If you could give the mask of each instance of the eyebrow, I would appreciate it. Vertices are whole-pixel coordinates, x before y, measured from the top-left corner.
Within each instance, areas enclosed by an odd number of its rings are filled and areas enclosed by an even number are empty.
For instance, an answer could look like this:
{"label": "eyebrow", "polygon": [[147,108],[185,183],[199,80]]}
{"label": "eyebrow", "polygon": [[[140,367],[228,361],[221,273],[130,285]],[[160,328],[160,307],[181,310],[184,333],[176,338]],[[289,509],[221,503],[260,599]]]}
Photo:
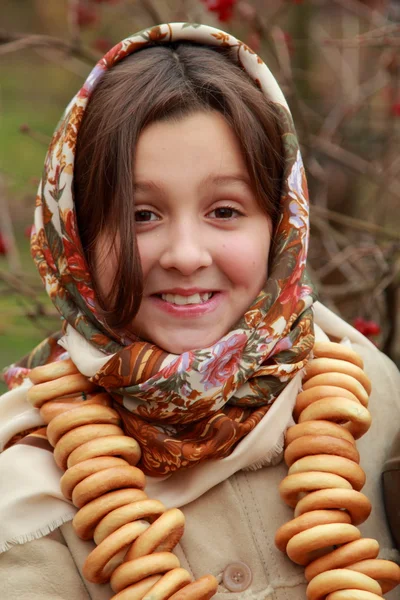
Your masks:
{"label": "eyebrow", "polygon": [[[250,180],[246,175],[240,174],[228,174],[226,175],[210,175],[206,177],[199,183],[199,187],[210,185],[222,186],[228,184],[236,183],[243,184],[251,189],[252,187]],[[141,192],[154,191],[163,192],[162,188],[156,182],[150,181],[139,182],[135,182],[133,188],[135,192]]]}

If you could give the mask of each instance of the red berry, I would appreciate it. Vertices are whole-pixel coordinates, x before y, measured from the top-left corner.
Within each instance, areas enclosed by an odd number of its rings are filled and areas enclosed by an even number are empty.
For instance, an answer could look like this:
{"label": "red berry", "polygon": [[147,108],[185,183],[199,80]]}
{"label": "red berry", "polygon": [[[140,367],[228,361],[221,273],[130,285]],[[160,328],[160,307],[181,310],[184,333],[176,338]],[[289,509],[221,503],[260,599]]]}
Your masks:
{"label": "red berry", "polygon": [[366,337],[379,335],[381,333],[381,329],[379,325],[374,321],[371,320],[366,322],[366,331],[365,335],[368,336]]}
{"label": "red berry", "polygon": [[84,4],[79,4],[75,9],[74,17],[77,24],[78,25],[83,28],[93,26],[98,22],[98,14],[95,8],[90,6],[82,5]]}
{"label": "red berry", "polygon": [[358,317],[354,319],[353,324],[354,328],[364,335],[366,335],[366,328],[367,322],[362,317]]}
{"label": "red berry", "polygon": [[33,225],[29,225],[25,228],[24,232],[24,236],[29,239],[30,239],[33,227]]}
{"label": "red berry", "polygon": [[7,246],[6,242],[1,233],[0,234],[0,256],[5,256],[7,253]]}
{"label": "red berry", "polygon": [[284,31],[283,33],[284,39],[289,53],[291,56],[294,52],[293,39],[290,33],[286,31]]}
{"label": "red berry", "polygon": [[400,102],[395,102],[397,103],[392,104],[391,109],[392,114],[393,116],[400,117]]}
{"label": "red berry", "polygon": [[232,16],[233,10],[236,0],[202,0],[206,2],[205,3],[208,10],[212,12],[216,12],[219,20],[222,22],[225,22],[230,20]]}

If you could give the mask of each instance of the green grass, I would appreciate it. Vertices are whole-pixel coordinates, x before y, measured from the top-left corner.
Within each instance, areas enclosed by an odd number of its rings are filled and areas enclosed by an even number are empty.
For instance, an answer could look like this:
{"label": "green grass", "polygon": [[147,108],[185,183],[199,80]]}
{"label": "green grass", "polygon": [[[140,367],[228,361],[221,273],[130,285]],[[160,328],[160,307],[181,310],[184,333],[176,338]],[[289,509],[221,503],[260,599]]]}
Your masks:
{"label": "green grass", "polygon": [[[35,323],[25,316],[26,310],[32,310],[34,305],[31,301],[18,294],[12,293],[2,284],[0,291],[0,372],[6,367],[24,356],[50,333],[58,328],[59,322],[55,319],[41,319]],[[16,237],[20,251],[23,274],[29,276],[29,281],[34,281],[37,289],[41,289],[41,282],[29,253],[29,241],[20,234]],[[38,294],[39,301],[49,307],[51,303],[44,291]],[[5,258],[0,258],[0,270],[7,270],[7,263]],[[0,393],[6,392],[6,385],[0,381]]]}
{"label": "green grass", "polygon": [[[41,175],[47,146],[46,138],[50,138],[66,106],[83,82],[83,78],[56,64],[47,61],[30,52],[24,54],[23,59],[17,54],[7,55],[7,60],[0,60],[0,174],[4,178],[8,203],[16,231],[17,241],[20,252],[22,273],[35,282],[35,287],[41,289],[41,282],[29,253],[29,241],[24,237],[23,232],[26,226],[32,224],[37,182]],[[32,308],[33,304],[19,295],[11,293],[0,280],[0,370],[21,358],[40,342],[49,333],[59,328],[59,320],[41,320],[42,329],[23,315],[25,311]],[[27,125],[42,138],[43,142],[21,133],[21,125]],[[0,270],[9,270],[5,258],[0,257]],[[44,291],[40,295],[40,300],[51,306],[50,301]],[[6,390],[5,385],[0,382],[0,394]]]}

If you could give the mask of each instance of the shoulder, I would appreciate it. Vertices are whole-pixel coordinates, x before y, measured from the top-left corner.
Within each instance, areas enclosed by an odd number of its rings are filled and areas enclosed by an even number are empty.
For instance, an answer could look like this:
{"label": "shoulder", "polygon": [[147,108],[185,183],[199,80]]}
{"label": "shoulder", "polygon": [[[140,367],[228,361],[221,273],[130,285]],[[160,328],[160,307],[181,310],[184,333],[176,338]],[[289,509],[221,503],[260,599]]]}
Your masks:
{"label": "shoulder", "polygon": [[364,359],[364,370],[372,382],[371,405],[371,409],[373,409],[374,404],[378,403],[383,410],[389,406],[396,411],[400,411],[400,371],[390,358],[376,348],[355,343],[351,344],[356,351]]}

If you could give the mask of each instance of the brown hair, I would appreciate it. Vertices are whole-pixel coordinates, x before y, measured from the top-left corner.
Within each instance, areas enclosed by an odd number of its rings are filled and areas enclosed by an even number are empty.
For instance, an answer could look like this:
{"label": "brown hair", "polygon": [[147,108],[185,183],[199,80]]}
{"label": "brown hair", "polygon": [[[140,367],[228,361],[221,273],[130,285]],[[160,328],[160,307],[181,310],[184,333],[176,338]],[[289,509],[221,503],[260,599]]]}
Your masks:
{"label": "brown hair", "polygon": [[[133,165],[135,146],[142,130],[152,122],[185,117],[193,112],[215,110],[221,112],[240,141],[248,170],[259,202],[275,223],[277,217],[283,163],[277,115],[273,105],[237,63],[235,56],[230,49],[215,48],[185,42],[148,47],[127,57],[104,74],[93,93],[84,114],[78,137],[74,173],[74,191],[79,231],[99,304],[109,325],[118,329],[130,325],[139,308],[143,289],[142,274],[135,236],[135,215],[133,197]],[[105,297],[100,293],[94,275],[95,246],[99,235],[106,230],[111,234],[114,244],[118,233],[118,262],[110,293]]]}

